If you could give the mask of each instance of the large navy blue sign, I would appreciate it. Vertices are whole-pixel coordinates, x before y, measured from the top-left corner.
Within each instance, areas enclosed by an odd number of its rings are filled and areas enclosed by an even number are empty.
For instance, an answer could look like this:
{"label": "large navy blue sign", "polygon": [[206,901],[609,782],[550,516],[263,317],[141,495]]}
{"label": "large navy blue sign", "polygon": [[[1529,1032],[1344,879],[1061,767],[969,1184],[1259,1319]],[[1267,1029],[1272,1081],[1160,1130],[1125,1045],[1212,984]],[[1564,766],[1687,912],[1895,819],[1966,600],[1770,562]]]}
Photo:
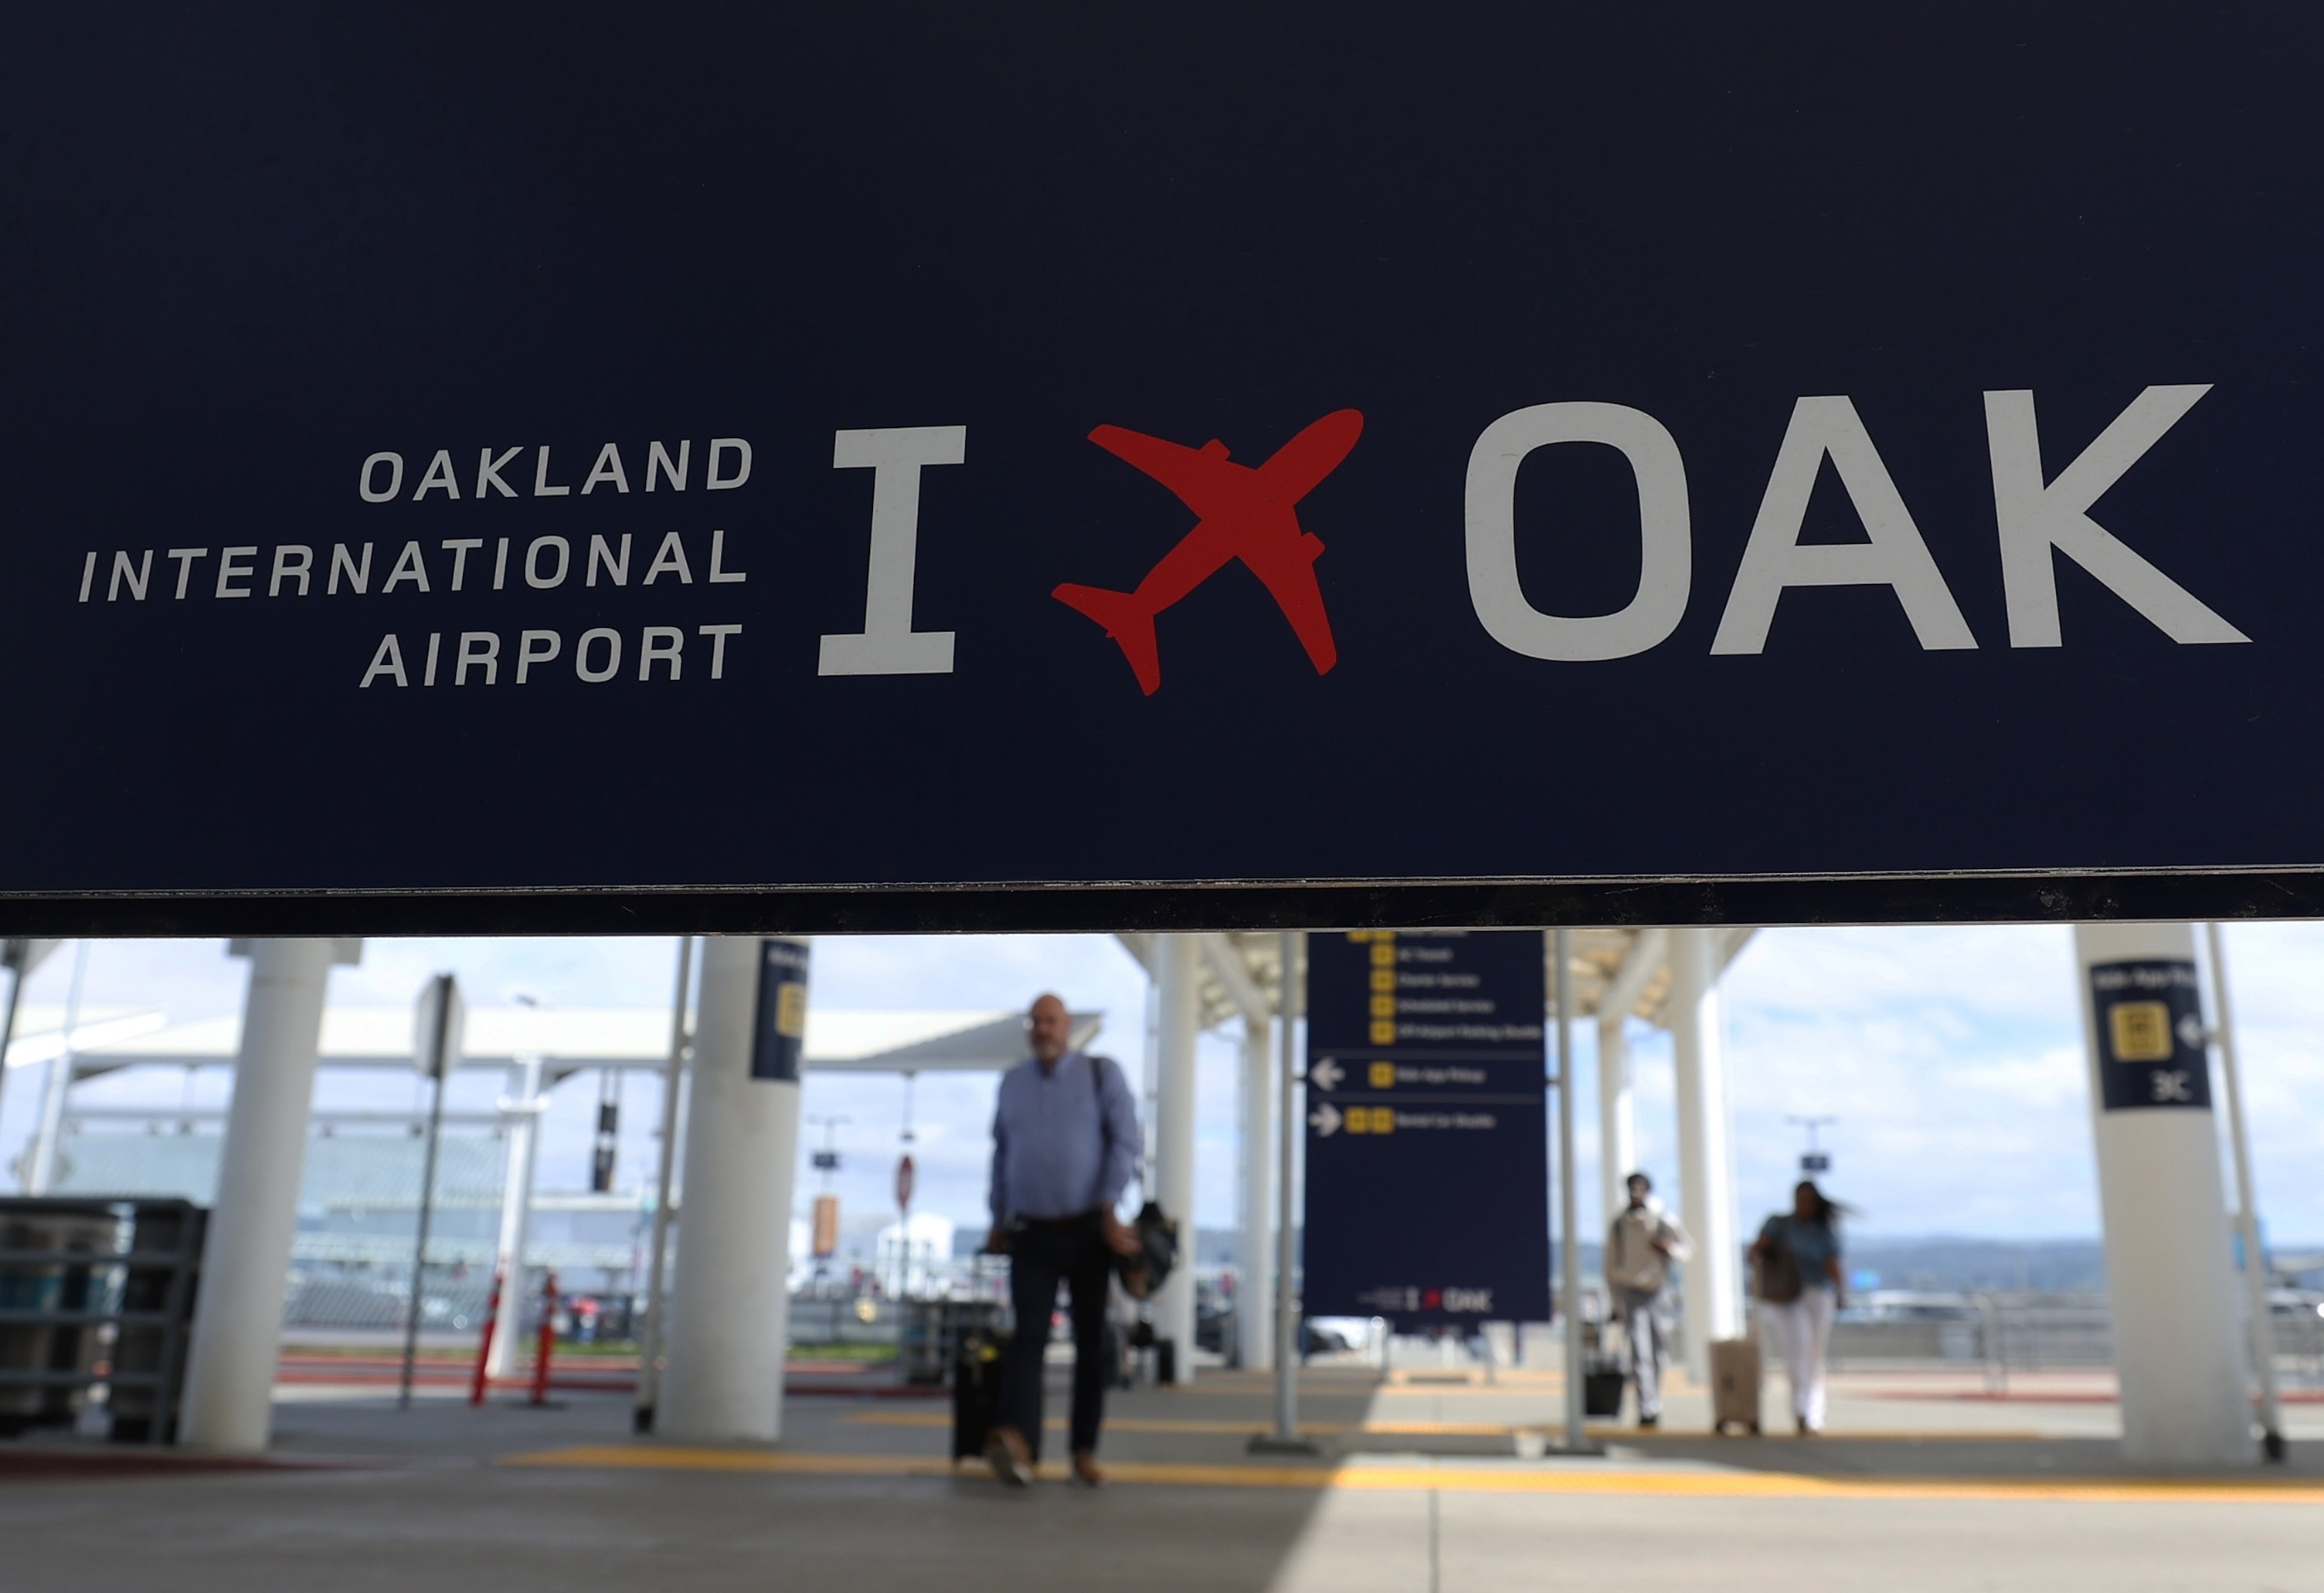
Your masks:
{"label": "large navy blue sign", "polygon": [[1099,917],[1185,922],[1469,923],[1661,916],[2109,913],[2165,898],[2110,871],[2236,874],[2210,898],[2262,912],[2320,910],[2324,554],[2310,462],[2324,428],[2323,15],[2295,6],[1174,6],[527,7],[27,7],[0,34],[0,668],[10,685],[0,917],[30,925],[47,898],[98,924],[293,923],[318,894],[374,925],[648,923],[653,891],[739,892],[760,927],[1065,923],[1056,885],[1124,889]]}
{"label": "large navy blue sign", "polygon": [[1303,1311],[1308,1315],[1385,1316],[1405,1326],[1489,1321],[1544,1321],[1549,1318],[1544,944],[1540,932],[1352,932],[1309,937]]}

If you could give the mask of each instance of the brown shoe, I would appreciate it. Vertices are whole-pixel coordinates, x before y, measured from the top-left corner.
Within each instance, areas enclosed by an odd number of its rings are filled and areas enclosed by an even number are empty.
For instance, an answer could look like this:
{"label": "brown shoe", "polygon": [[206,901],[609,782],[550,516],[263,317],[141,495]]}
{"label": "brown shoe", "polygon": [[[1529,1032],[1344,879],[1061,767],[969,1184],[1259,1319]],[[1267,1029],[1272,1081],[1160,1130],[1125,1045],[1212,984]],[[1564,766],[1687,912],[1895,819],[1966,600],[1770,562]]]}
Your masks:
{"label": "brown shoe", "polygon": [[1072,1478],[1076,1484],[1093,1489],[1105,1486],[1107,1477],[1092,1452],[1083,1451],[1074,1453],[1072,1461]]}
{"label": "brown shoe", "polygon": [[994,1428],[988,1436],[983,1453],[997,1479],[1006,1486],[1021,1488],[1028,1487],[1033,1478],[1033,1469],[1029,1451],[1021,1434],[1012,1428]]}

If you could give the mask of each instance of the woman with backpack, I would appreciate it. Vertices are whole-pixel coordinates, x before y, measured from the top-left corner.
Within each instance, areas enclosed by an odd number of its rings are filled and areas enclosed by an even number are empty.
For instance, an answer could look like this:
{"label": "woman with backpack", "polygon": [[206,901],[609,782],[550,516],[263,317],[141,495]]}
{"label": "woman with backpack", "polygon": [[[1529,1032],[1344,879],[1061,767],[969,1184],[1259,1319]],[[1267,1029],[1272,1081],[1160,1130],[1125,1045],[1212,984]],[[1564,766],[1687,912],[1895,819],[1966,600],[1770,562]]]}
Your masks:
{"label": "woman with backpack", "polygon": [[1844,1291],[1839,1220],[1844,1208],[1825,1197],[1812,1181],[1801,1181],[1795,1187],[1792,1212],[1770,1215],[1748,1253],[1757,1278],[1757,1294],[1766,1332],[1784,1361],[1798,1432],[1805,1437],[1822,1431],[1826,1403],[1824,1359],[1831,1330]]}

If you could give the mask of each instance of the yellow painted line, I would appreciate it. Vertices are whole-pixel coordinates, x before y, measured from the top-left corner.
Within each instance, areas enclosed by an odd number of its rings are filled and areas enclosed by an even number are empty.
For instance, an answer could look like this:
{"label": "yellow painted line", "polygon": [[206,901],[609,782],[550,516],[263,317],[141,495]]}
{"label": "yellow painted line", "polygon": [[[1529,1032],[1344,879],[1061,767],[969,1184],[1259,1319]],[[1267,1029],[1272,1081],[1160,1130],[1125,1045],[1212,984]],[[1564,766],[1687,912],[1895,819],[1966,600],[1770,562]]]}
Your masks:
{"label": "yellow painted line", "polygon": [[[1491,1424],[1422,1422],[1351,1424],[1325,1423],[1302,1423],[1301,1433],[1312,1435],[1383,1434],[1509,1437],[1516,1429],[1503,1424]],[[1269,1431],[1266,1423],[1253,1421],[1146,1418],[1111,1418],[1105,1423],[1107,1431],[1160,1434],[1255,1435]],[[900,1411],[872,1411],[852,1415],[845,1419],[854,1424],[927,1429],[949,1428],[952,1417],[943,1413]],[[1062,1418],[1052,1417],[1046,1425],[1048,1431],[1065,1431],[1068,1423]]]}
{"label": "yellow painted line", "polygon": [[954,1474],[953,1465],[933,1457],[786,1452],[770,1450],[606,1445],[530,1452],[500,1458],[496,1464],[521,1467],[762,1473],[828,1476],[943,1477]]}
{"label": "yellow painted line", "polygon": [[[1434,1422],[1303,1423],[1299,1432],[1311,1436],[1447,1436],[1510,1438],[1522,1432],[1555,1435],[1563,1421],[1545,1418],[1538,1423],[1506,1424]],[[1846,1440],[1888,1442],[2029,1442],[2052,1436],[2028,1430],[1931,1432],[1906,1430],[1878,1430],[1830,1433],[1812,1441],[1827,1443]],[[1255,1435],[1269,1431],[1266,1423],[1252,1421],[1145,1418],[1109,1418],[1106,1431],[1157,1434]],[[844,1418],[852,1424],[921,1429],[947,1429],[952,1422],[948,1413],[872,1410]],[[1653,1430],[1593,1423],[1586,1430],[1594,1438],[1652,1442],[1659,1439],[1700,1439],[1713,1436],[1707,1432],[1665,1427]],[[1762,1440],[1798,1441],[1796,1434],[1770,1431]],[[1047,1431],[1066,1431],[1066,1420],[1053,1415],[1047,1423]]]}
{"label": "yellow painted line", "polygon": [[[2324,1484],[2151,1479],[1974,1479],[1904,1478],[1884,1481],[1817,1478],[1780,1472],[1496,1469],[1402,1465],[1279,1466],[1111,1461],[1106,1467],[1111,1479],[1129,1484],[1349,1491],[1427,1491],[1486,1494],[1987,1501],[2324,1504]],[[973,1477],[936,1457],[842,1454],[656,1446],[605,1445],[540,1451],[503,1458],[499,1464],[526,1467],[748,1473],[813,1476]],[[1065,1469],[1056,1462],[1042,1468],[1042,1477],[1062,1480]]]}
{"label": "yellow painted line", "polygon": [[[1112,1418],[1104,1423],[1107,1431],[1163,1434],[1247,1435],[1268,1431],[1266,1423],[1254,1421],[1141,1418]],[[849,1423],[880,1426],[934,1429],[949,1428],[953,1420],[948,1413],[900,1411],[872,1411],[847,1416]],[[1303,1424],[1301,1432],[1311,1434],[1334,1434],[1345,1431],[1343,1424]],[[1065,1431],[1068,1423],[1062,1418],[1051,1417],[1046,1424],[1047,1431]]]}

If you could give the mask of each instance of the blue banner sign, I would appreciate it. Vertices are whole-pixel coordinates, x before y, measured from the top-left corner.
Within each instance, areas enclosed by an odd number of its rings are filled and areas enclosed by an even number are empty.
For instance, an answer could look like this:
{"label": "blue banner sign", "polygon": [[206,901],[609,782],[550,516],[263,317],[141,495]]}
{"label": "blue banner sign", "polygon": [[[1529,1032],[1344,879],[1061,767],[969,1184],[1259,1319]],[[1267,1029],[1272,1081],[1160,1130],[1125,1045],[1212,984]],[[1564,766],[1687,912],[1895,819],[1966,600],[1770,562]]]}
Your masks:
{"label": "blue banner sign", "polygon": [[[715,0],[679,14],[478,2],[452,8],[32,6],[0,23],[0,653],[13,769],[1,797],[0,929],[204,930],[1139,927],[2324,913],[2324,631],[2310,466],[2324,421],[2324,13],[2301,5],[1447,6],[991,8],[898,0],[800,8]],[[2200,782],[2141,782],[2153,724],[2202,758]]]}
{"label": "blue banner sign", "polygon": [[1308,1017],[1303,1311],[1309,1316],[1381,1316],[1406,1327],[1549,1318],[1544,937],[1538,932],[1358,931],[1309,936]]}
{"label": "blue banner sign", "polygon": [[2156,960],[2094,964],[2089,971],[2101,1104],[2106,1110],[2169,1108],[2209,1109],[2209,1036],[2203,1020],[2196,964],[2186,960]]}
{"label": "blue banner sign", "polygon": [[807,1015],[810,946],[804,941],[771,938],[761,941],[760,975],[754,1013],[750,1074],[754,1080],[798,1083]]}

